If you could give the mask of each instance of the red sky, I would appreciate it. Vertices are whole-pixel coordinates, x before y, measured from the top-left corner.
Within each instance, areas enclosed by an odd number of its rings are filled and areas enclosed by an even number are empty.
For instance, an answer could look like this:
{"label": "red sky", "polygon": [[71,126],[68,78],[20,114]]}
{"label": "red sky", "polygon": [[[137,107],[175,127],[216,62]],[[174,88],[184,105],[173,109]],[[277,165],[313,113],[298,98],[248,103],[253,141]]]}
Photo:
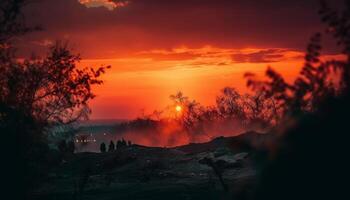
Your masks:
{"label": "red sky", "polygon": [[[155,109],[163,109],[169,102],[169,95],[181,91],[205,105],[209,105],[215,103],[215,97],[224,86],[232,86],[243,92],[247,91],[243,77],[244,72],[253,72],[262,75],[268,65],[278,70],[290,81],[294,78],[303,62],[303,52],[311,35],[324,29],[317,14],[318,0],[298,0],[292,1],[270,0],[136,0],[120,1],[98,0],[44,0],[27,6],[25,14],[28,23],[41,25],[45,30],[30,34],[20,41],[20,54],[25,55],[35,52],[41,55],[55,40],[67,40],[74,51],[80,53],[83,59],[80,65],[99,66],[103,64],[112,65],[112,69],[104,76],[105,84],[94,89],[98,97],[91,102],[92,119],[133,118],[140,114],[143,108],[148,113]],[[331,47],[324,52],[331,55],[334,47],[326,42]],[[339,5],[338,1],[331,1]]]}

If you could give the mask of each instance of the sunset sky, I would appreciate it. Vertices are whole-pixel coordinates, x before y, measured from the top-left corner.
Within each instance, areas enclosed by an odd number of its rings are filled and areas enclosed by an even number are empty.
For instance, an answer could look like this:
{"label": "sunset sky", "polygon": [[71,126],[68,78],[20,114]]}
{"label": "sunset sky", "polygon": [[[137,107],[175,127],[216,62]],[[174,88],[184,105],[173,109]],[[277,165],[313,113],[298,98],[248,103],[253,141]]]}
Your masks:
{"label": "sunset sky", "polygon": [[[94,89],[97,96],[91,103],[92,119],[128,119],[138,116],[143,108],[147,112],[164,108],[169,102],[169,95],[179,91],[205,105],[215,104],[215,97],[224,86],[232,86],[243,92],[247,91],[243,74],[248,71],[262,76],[268,65],[282,73],[289,80],[293,80],[303,63],[304,50],[309,39],[315,32],[323,30],[318,13],[318,0],[297,0],[293,1],[275,0],[136,0],[120,1],[98,0],[41,0],[27,6],[25,13],[28,24],[42,25],[45,30],[29,34],[21,39],[19,51],[20,55],[27,56],[34,52],[40,55],[57,40],[68,41],[74,52],[80,53],[83,59],[80,65],[89,66],[111,65],[112,67],[103,78],[106,84]],[[324,52],[331,56],[334,49],[333,44],[327,44],[327,38],[325,38],[328,48]]]}

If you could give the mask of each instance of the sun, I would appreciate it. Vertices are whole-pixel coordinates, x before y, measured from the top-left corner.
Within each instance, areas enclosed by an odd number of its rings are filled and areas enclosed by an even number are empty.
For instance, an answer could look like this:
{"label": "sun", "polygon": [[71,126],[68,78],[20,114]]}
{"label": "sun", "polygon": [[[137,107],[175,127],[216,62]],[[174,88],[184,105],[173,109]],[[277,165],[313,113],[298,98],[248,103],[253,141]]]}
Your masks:
{"label": "sun", "polygon": [[177,112],[181,112],[182,108],[181,106],[177,105],[175,108],[175,109]]}

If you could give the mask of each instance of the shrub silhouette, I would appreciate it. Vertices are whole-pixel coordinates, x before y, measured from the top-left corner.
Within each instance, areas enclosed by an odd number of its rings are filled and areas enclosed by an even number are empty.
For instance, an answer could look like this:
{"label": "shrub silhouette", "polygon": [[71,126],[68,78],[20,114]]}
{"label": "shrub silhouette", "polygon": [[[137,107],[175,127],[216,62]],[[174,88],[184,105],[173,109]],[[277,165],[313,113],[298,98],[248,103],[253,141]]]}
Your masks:
{"label": "shrub silhouette", "polygon": [[123,147],[127,146],[127,143],[125,139],[123,137],[121,143]]}
{"label": "shrub silhouette", "polygon": [[108,147],[108,152],[113,152],[115,149],[115,145],[113,141],[110,141],[109,148]]}
{"label": "shrub silhouette", "polygon": [[[122,139],[117,141],[116,149],[120,149],[125,147],[129,145],[128,144],[127,142],[123,137]],[[130,143],[131,145],[131,142]]]}
{"label": "shrub silhouette", "polygon": [[106,147],[105,143],[102,142],[100,146],[100,151],[101,153],[105,153],[106,151]]}

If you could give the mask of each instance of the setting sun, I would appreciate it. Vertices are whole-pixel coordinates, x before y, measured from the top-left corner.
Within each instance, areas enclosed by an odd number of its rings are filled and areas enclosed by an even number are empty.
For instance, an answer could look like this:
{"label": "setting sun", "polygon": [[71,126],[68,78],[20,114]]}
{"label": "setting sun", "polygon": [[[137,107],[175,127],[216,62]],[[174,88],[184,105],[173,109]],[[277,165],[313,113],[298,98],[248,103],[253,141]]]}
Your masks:
{"label": "setting sun", "polygon": [[178,105],[175,107],[175,109],[177,112],[181,112],[182,111],[182,107]]}

